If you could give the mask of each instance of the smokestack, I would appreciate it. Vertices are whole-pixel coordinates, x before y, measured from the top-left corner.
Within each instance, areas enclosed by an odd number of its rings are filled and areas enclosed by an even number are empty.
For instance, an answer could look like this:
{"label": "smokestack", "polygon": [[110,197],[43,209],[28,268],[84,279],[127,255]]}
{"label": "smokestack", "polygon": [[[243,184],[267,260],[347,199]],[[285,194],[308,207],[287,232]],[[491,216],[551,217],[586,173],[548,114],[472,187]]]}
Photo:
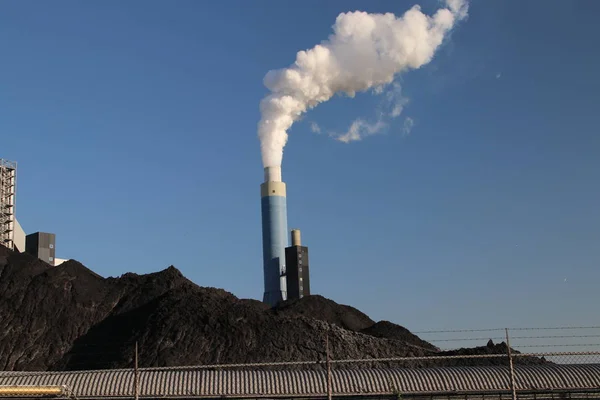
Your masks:
{"label": "smokestack", "polygon": [[301,246],[301,234],[300,230],[296,229],[291,230],[291,234],[292,246]]}
{"label": "smokestack", "polygon": [[265,289],[262,301],[274,307],[279,302],[287,299],[286,279],[285,275],[286,271],[285,250],[287,246],[287,220],[286,185],[282,181],[281,166],[272,166],[264,168],[264,181],[261,185],[261,203],[262,225],[263,256],[264,284]]}
{"label": "smokestack", "polygon": [[274,182],[281,182],[282,180],[281,167],[270,166],[272,167],[268,167],[264,168],[264,176],[265,182],[273,181]]}
{"label": "smokestack", "polygon": [[310,295],[310,283],[309,264],[308,247],[301,245],[301,235],[300,230],[294,228],[291,232],[292,246],[285,248],[286,258],[286,276],[287,300],[295,300]]}

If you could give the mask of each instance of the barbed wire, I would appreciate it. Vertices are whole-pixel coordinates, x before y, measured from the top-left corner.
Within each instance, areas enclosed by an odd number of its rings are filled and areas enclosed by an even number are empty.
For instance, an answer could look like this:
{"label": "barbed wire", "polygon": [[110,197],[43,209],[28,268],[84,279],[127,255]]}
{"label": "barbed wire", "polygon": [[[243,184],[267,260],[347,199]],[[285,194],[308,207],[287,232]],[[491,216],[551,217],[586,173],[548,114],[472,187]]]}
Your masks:
{"label": "barbed wire", "polygon": [[560,327],[526,327],[508,328],[509,331],[517,331],[538,330],[564,330],[585,329],[600,329],[600,326],[564,326]]}
{"label": "barbed wire", "polygon": [[[549,335],[545,336],[510,336],[510,340],[517,339],[538,339],[561,338],[600,338],[600,335]],[[428,339],[428,341],[433,342],[441,342],[464,341],[474,341],[497,340],[505,340],[507,337],[478,337],[474,338],[464,338],[442,339]]]}
{"label": "barbed wire", "polygon": [[410,333],[416,334],[420,334],[441,333],[455,333],[476,332],[486,332],[499,331],[503,331],[506,329],[504,328],[491,328],[487,329],[472,329],[450,330],[441,330],[419,331],[414,331]]}
{"label": "barbed wire", "polygon": [[[288,366],[317,365],[326,366],[326,360],[312,360],[308,361],[266,362],[250,363],[212,364],[181,366],[149,367],[138,368],[140,372],[166,371],[178,371],[245,368]],[[372,363],[406,362],[417,361],[431,361],[480,359],[508,359],[508,353],[500,353],[496,354],[441,355],[410,357],[368,358],[348,359],[334,359],[330,360],[331,365],[342,364],[361,363],[365,364]],[[134,367],[121,368],[111,368],[91,370],[41,371],[22,371],[0,372],[0,380],[7,378],[30,376],[41,376],[63,374],[77,374],[92,373],[121,372],[133,373]],[[513,353],[512,358],[533,357],[537,358],[546,357],[571,357],[596,356],[600,362],[600,351],[584,351],[582,352],[547,352]],[[85,365],[103,365],[110,367],[115,363],[109,361],[105,362],[90,362]],[[544,347],[542,344],[529,347]]]}
{"label": "barbed wire", "polygon": [[600,356],[600,351],[585,351],[583,352],[542,352],[536,353],[522,353],[512,354],[512,356],[517,357],[529,356],[530,357],[537,357],[560,356]]}
{"label": "barbed wire", "polygon": [[586,329],[600,329],[600,326],[564,326],[560,327],[524,327],[502,328],[469,329],[447,330],[436,330],[414,331],[411,333],[416,334],[445,333],[455,333],[478,332],[485,332],[504,331],[508,328],[508,331],[517,331],[540,330],[563,330]]}
{"label": "barbed wire", "polygon": [[551,344],[553,345],[548,344],[532,345],[520,345],[517,347],[523,348],[527,348],[548,347],[600,347],[600,343],[590,343],[586,344]]}
{"label": "barbed wire", "polygon": [[[312,365],[325,365],[327,360],[313,360],[309,361],[268,362],[250,363],[210,364],[182,366],[148,367],[138,369],[141,371],[168,371],[179,370],[183,371],[190,370],[227,369],[258,367],[289,366]],[[383,362],[406,361],[431,360],[458,359],[477,359],[506,358],[508,354],[486,354],[482,355],[458,355],[446,356],[442,355],[438,356],[406,357],[369,358],[329,360],[331,364],[360,363],[372,363]],[[49,371],[47,372],[17,372],[13,374],[0,372],[0,379],[10,377],[52,374],[91,372],[89,371]],[[114,372],[120,371],[129,372],[133,371],[133,368],[118,368],[110,370]],[[100,370],[92,372],[103,372]]]}
{"label": "barbed wire", "polygon": [[556,338],[596,338],[600,337],[600,335],[549,335],[545,336],[511,336],[510,339],[537,339]]}

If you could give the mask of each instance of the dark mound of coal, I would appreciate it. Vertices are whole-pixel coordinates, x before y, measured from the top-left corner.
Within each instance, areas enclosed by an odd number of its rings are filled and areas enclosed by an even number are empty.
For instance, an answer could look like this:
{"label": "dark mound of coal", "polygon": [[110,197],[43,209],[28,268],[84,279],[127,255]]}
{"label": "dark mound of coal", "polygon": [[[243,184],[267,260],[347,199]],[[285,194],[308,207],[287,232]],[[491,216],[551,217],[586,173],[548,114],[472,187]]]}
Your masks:
{"label": "dark mound of coal", "polygon": [[[492,340],[489,340],[486,346],[480,346],[472,348],[461,348],[456,350],[440,352],[439,355],[444,356],[477,356],[473,358],[465,358],[453,360],[450,362],[441,363],[438,365],[454,365],[463,366],[486,365],[509,365],[508,352],[508,347],[506,343],[502,342],[498,344],[494,344]],[[512,361],[516,364],[527,365],[549,363],[545,359],[528,356],[520,356],[520,352],[511,348],[511,352],[514,356]]]}
{"label": "dark mound of coal", "polygon": [[[336,303],[321,296],[310,296],[297,301],[284,303],[272,309],[259,301],[241,300],[221,289],[201,287],[188,280],[174,267],[146,275],[127,274],[116,278],[103,278],[73,259],[55,268],[26,254],[16,254],[0,246],[0,365],[3,370],[69,370],[133,367],[136,342],[139,349],[139,365],[143,367],[256,362],[322,361],[326,359],[326,338],[329,338],[330,356],[337,360],[416,356],[423,357],[440,354],[432,345],[420,339],[404,328],[385,321],[376,324],[367,316],[354,308]],[[419,361],[401,364],[412,368],[431,364]],[[476,352],[491,351],[487,348],[468,350]]]}
{"label": "dark mound of coal", "polygon": [[276,313],[284,315],[298,314],[339,326],[339,327],[353,331],[360,331],[373,325],[375,322],[366,315],[355,308],[345,305],[341,305],[320,295],[310,295],[297,300],[283,302],[275,308]]}
{"label": "dark mound of coal", "polygon": [[367,328],[362,330],[361,332],[375,337],[400,341],[400,342],[420,347],[426,350],[436,351],[440,350],[437,347],[421,339],[402,326],[386,321],[380,321]]}

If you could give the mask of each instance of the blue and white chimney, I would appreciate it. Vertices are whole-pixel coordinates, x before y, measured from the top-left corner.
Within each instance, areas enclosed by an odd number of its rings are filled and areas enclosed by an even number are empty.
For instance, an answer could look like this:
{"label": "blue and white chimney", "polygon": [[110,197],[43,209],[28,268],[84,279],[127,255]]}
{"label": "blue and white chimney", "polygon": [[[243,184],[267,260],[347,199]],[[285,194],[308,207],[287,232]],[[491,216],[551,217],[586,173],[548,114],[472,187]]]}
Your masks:
{"label": "blue and white chimney", "polygon": [[282,182],[281,167],[265,167],[264,172],[264,181],[261,185],[261,203],[264,281],[265,291],[262,301],[274,307],[279,302],[287,299],[285,253],[285,249],[288,245],[287,238],[287,216],[286,193],[286,184]]}

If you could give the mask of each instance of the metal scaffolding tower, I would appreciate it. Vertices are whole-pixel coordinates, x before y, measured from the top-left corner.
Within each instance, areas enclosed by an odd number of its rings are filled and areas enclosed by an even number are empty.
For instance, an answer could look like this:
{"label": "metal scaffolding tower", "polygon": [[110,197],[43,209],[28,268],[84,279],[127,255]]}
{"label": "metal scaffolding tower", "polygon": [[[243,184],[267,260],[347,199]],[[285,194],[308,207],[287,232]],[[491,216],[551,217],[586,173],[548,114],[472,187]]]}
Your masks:
{"label": "metal scaffolding tower", "polygon": [[14,250],[15,211],[16,168],[17,166],[16,162],[0,159],[0,244]]}

